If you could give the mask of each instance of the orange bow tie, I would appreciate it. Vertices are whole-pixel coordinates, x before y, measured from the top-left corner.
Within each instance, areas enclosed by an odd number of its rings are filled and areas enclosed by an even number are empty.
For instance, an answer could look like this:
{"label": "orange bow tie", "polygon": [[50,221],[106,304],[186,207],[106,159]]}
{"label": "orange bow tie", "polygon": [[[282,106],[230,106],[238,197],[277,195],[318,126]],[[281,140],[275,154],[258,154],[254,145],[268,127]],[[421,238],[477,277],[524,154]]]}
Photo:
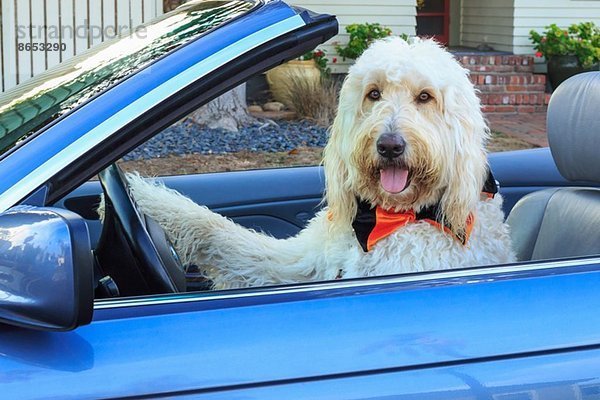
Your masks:
{"label": "orange bow tie", "polygon": [[[387,237],[399,229],[409,224],[421,221],[428,223],[451,235],[462,244],[466,245],[473,228],[475,217],[472,212],[467,218],[465,231],[458,233],[454,231],[450,225],[441,221],[438,204],[426,208],[417,213],[413,210],[397,212],[385,210],[378,206],[373,209],[369,203],[357,198],[357,213],[352,224],[358,241],[364,251],[367,252],[371,250],[377,242]],[[490,170],[488,176],[482,191],[482,195],[486,198],[493,198],[498,191],[496,183]]]}
{"label": "orange bow tie", "polygon": [[466,245],[471,233],[475,219],[473,213],[469,214],[466,224],[466,229],[463,235],[459,235],[455,234],[450,227],[442,224],[434,219],[422,217],[421,213],[417,213],[413,210],[397,212],[389,211],[385,210],[380,207],[375,207],[374,214],[375,219],[373,227],[366,238],[364,246],[361,242],[364,251],[371,251],[375,244],[379,241],[387,237],[402,227],[415,222],[422,221],[432,225],[441,230],[451,235],[462,244]]}

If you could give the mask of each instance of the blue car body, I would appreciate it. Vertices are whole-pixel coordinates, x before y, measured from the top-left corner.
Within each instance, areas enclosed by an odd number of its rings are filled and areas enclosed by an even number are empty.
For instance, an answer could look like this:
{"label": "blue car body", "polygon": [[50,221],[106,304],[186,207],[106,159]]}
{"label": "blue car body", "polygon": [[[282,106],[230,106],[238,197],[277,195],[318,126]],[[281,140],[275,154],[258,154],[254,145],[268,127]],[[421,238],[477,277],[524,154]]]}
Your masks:
{"label": "blue car body", "polygon": [[[600,399],[600,257],[592,256],[574,259],[553,260],[458,270],[228,291],[156,295],[95,301],[91,323],[68,332],[47,332],[0,324],[0,394],[6,399],[95,398],[316,399]],[[169,53],[137,73],[121,81],[63,115],[0,158],[0,213],[18,204],[67,207],[69,200],[101,193],[97,182],[84,183],[89,172],[113,161],[157,130],[155,125],[137,129],[138,135],[118,146],[109,141],[154,112],[160,104],[181,95],[192,84],[245,56],[250,60],[259,47],[319,24],[332,24],[332,17],[310,14],[277,1],[255,4],[244,14]],[[313,213],[324,191],[321,168],[311,167],[165,178],[165,183],[241,223],[270,225],[277,237],[293,234],[307,218],[302,212]],[[507,212],[523,194],[542,188],[568,185],[557,172],[548,149],[490,155],[490,162],[506,199]],[[100,222],[86,219],[93,241]],[[241,79],[234,70],[229,87]]]}

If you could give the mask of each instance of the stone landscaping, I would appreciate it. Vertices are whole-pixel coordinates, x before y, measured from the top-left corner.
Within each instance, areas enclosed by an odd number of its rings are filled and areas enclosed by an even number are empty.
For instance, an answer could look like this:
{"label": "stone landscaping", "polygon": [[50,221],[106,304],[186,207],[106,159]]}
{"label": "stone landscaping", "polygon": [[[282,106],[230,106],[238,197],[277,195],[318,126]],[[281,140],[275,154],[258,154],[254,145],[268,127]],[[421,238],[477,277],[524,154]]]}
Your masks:
{"label": "stone landscaping", "polygon": [[257,152],[284,152],[303,147],[323,147],[327,140],[327,128],[312,123],[306,120],[294,121],[275,121],[263,120],[264,123],[241,128],[238,132],[231,132],[220,129],[211,129],[203,128],[189,120],[185,121],[168,128],[125,156],[123,160],[151,159],[173,155],[196,154],[218,154],[233,153],[242,151]]}

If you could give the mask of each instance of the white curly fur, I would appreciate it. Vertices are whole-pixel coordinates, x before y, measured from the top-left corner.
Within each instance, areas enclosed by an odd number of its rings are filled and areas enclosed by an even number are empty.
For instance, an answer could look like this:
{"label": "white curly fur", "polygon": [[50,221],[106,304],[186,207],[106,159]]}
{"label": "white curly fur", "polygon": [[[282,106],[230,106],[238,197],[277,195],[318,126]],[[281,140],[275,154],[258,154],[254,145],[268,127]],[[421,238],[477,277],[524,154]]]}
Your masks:
{"label": "white curly fur", "polygon": [[[480,109],[480,104],[467,73],[452,56],[431,40],[408,43],[396,38],[375,42],[352,66],[342,88],[338,114],[331,129],[331,136],[324,153],[327,208],[317,214],[297,236],[282,241],[242,227],[157,182],[146,180],[136,174],[128,174],[132,194],[141,209],[161,225],[175,245],[184,263],[198,265],[216,289],[333,279],[341,275],[346,278],[455,268],[515,261],[507,226],[503,221],[500,195],[492,200],[480,200],[480,192],[486,173],[487,164],[484,146],[489,132]],[[377,243],[373,250],[366,253],[360,248],[351,226],[356,209],[356,196],[388,209],[419,209],[439,202],[445,218],[456,231],[464,230],[468,213],[475,213],[475,222],[469,242],[465,247],[448,234],[425,222],[409,224]],[[391,194],[382,189],[377,174],[378,158],[374,143],[380,135],[391,130],[401,132],[407,143],[405,157],[412,176],[410,186],[399,194]],[[365,97],[374,87],[381,91],[382,99],[374,103]],[[434,98],[425,104],[414,101],[426,89]]]}

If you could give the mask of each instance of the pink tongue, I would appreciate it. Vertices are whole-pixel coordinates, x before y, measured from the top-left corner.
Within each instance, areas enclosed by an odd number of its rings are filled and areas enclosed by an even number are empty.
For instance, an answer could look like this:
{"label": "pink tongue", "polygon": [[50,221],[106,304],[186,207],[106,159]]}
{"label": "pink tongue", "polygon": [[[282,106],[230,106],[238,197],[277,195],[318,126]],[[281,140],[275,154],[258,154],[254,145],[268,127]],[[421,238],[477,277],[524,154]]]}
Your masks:
{"label": "pink tongue", "polygon": [[407,182],[408,170],[393,166],[380,170],[380,179],[382,187],[388,192],[393,193],[398,193],[405,189]]}

